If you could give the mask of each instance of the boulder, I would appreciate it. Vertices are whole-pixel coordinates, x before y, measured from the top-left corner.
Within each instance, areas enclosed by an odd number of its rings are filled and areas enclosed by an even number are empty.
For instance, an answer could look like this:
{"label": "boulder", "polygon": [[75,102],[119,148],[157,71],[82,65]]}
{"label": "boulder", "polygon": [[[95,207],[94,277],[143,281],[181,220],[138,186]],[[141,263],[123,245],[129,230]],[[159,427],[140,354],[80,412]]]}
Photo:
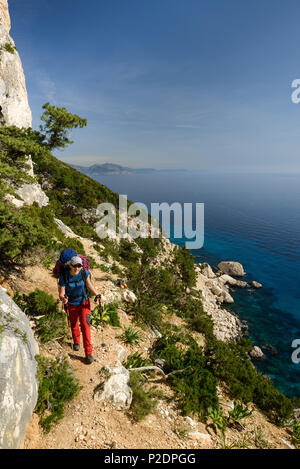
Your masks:
{"label": "boulder", "polygon": [[25,184],[21,187],[20,188],[15,190],[16,194],[20,197],[21,197],[23,201],[29,205],[32,205],[35,201],[39,206],[40,207],[47,206],[49,202],[49,199],[47,195],[42,191],[41,186],[37,183],[33,184]]}
{"label": "boulder", "polygon": [[223,282],[225,284],[236,287],[244,288],[247,286],[247,282],[246,282],[239,280],[236,279],[227,274],[222,274],[224,275],[219,276],[219,280]]}
{"label": "boulder", "polygon": [[216,282],[217,281],[210,280],[210,281],[205,284],[210,288],[210,289],[215,296],[216,294],[217,299],[219,303],[234,303],[234,300],[221,282],[221,284]]}
{"label": "boulder", "polygon": [[256,281],[253,281],[249,282],[249,284],[250,285],[255,288],[257,288],[257,289],[262,287],[262,284]]}
{"label": "boulder", "polygon": [[37,362],[34,357],[39,353],[38,345],[35,339],[27,317],[8,295],[7,295],[2,287],[0,287],[0,449],[22,449],[27,426],[30,420],[37,401],[38,391]]}
{"label": "boulder", "polygon": [[97,402],[101,402],[106,401],[111,402],[117,410],[129,409],[132,401],[132,391],[129,386],[130,378],[130,373],[125,367],[121,366],[112,367],[106,366],[106,369],[112,374],[104,385],[103,391],[95,393],[94,398]]}
{"label": "boulder", "polygon": [[245,275],[245,272],[243,267],[239,262],[231,261],[223,261],[218,264],[218,266],[219,270],[224,273],[234,277],[241,277]]}
{"label": "boulder", "polygon": [[299,422],[300,422],[300,408],[295,409],[293,411],[293,415],[296,421]]}
{"label": "boulder", "polygon": [[127,289],[123,291],[123,295],[122,296],[124,300],[128,303],[135,303],[137,301],[137,297],[136,296],[131,290]]}
{"label": "boulder", "polygon": [[132,400],[132,391],[129,386],[130,378],[130,373],[122,364],[126,354],[126,350],[120,345],[116,345],[116,349],[118,352],[118,358],[116,366],[107,366],[105,367],[110,374],[109,378],[105,383],[103,388],[95,392],[94,397],[95,401],[100,402],[108,401],[113,404],[116,408],[118,410],[128,409],[130,407]]}
{"label": "boulder", "polygon": [[263,358],[264,355],[261,349],[257,346],[253,346],[250,352],[249,353],[251,357],[251,358],[259,360]]}

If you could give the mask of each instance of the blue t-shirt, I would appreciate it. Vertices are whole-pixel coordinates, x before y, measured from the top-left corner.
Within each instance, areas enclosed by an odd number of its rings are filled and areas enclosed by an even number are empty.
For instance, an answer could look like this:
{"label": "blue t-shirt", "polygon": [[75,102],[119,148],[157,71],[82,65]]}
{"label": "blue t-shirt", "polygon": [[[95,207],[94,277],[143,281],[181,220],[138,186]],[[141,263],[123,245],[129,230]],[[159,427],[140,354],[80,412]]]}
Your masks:
{"label": "blue t-shirt", "polygon": [[[82,273],[80,270],[79,274],[72,276],[69,269],[66,272],[66,277],[67,283],[63,275],[60,275],[59,281],[59,285],[66,288],[66,294],[69,299],[69,304],[74,305],[79,305],[83,303],[87,299],[87,295],[85,291],[85,285],[84,281],[82,277]],[[85,270],[86,278],[90,275],[90,272],[87,270]]]}

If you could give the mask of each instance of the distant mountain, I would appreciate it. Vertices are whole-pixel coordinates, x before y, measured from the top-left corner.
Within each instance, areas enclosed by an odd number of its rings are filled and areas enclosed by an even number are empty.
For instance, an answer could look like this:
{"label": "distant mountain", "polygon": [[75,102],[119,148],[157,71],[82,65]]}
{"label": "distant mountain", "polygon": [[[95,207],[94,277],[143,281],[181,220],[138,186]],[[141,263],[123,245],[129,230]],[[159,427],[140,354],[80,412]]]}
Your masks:
{"label": "distant mountain", "polygon": [[93,178],[104,175],[134,174],[150,173],[175,172],[182,172],[188,170],[182,169],[167,169],[159,170],[151,168],[131,168],[123,166],[117,164],[107,163],[102,164],[95,164],[91,166],[87,167],[88,166],[71,165],[73,168]]}

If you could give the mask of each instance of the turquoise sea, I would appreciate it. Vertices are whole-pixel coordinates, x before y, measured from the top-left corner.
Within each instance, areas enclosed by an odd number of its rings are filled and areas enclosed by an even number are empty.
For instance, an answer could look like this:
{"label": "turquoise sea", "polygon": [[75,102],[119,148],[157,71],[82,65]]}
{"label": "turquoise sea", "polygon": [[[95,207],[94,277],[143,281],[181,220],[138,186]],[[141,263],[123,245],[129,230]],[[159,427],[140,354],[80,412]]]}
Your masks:
{"label": "turquoise sea", "polygon": [[[256,280],[263,284],[263,288],[257,290],[248,288],[233,290],[234,304],[228,308],[248,322],[250,336],[256,344],[263,348],[266,357],[256,365],[263,373],[269,375],[276,386],[288,396],[300,396],[300,359],[298,364],[292,362],[291,356],[294,350],[291,345],[296,338],[300,340],[300,174],[240,174],[197,172],[162,173],[103,176],[98,181],[121,194],[126,194],[129,200],[145,203],[150,209],[151,202],[205,203],[205,230],[204,247],[191,251],[196,263],[205,261],[215,267],[221,260],[232,260],[241,262],[246,272],[245,280]],[[263,347],[267,343],[276,349],[277,354],[273,354]],[[183,245],[184,239],[175,239],[171,232],[170,238],[172,242]]]}

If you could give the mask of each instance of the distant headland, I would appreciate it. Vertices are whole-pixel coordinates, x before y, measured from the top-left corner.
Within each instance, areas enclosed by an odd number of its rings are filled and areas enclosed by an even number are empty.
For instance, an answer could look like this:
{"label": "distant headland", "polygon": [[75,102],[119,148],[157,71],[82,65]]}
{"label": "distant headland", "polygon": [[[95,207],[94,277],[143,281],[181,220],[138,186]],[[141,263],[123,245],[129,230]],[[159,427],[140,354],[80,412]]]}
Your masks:
{"label": "distant headland", "polygon": [[133,168],[122,166],[117,164],[109,163],[105,163],[103,164],[95,164],[91,166],[86,166],[74,165],[70,164],[70,166],[79,171],[93,178],[104,175],[132,174],[158,173],[171,172],[189,172],[185,169],[165,169],[143,168]]}

